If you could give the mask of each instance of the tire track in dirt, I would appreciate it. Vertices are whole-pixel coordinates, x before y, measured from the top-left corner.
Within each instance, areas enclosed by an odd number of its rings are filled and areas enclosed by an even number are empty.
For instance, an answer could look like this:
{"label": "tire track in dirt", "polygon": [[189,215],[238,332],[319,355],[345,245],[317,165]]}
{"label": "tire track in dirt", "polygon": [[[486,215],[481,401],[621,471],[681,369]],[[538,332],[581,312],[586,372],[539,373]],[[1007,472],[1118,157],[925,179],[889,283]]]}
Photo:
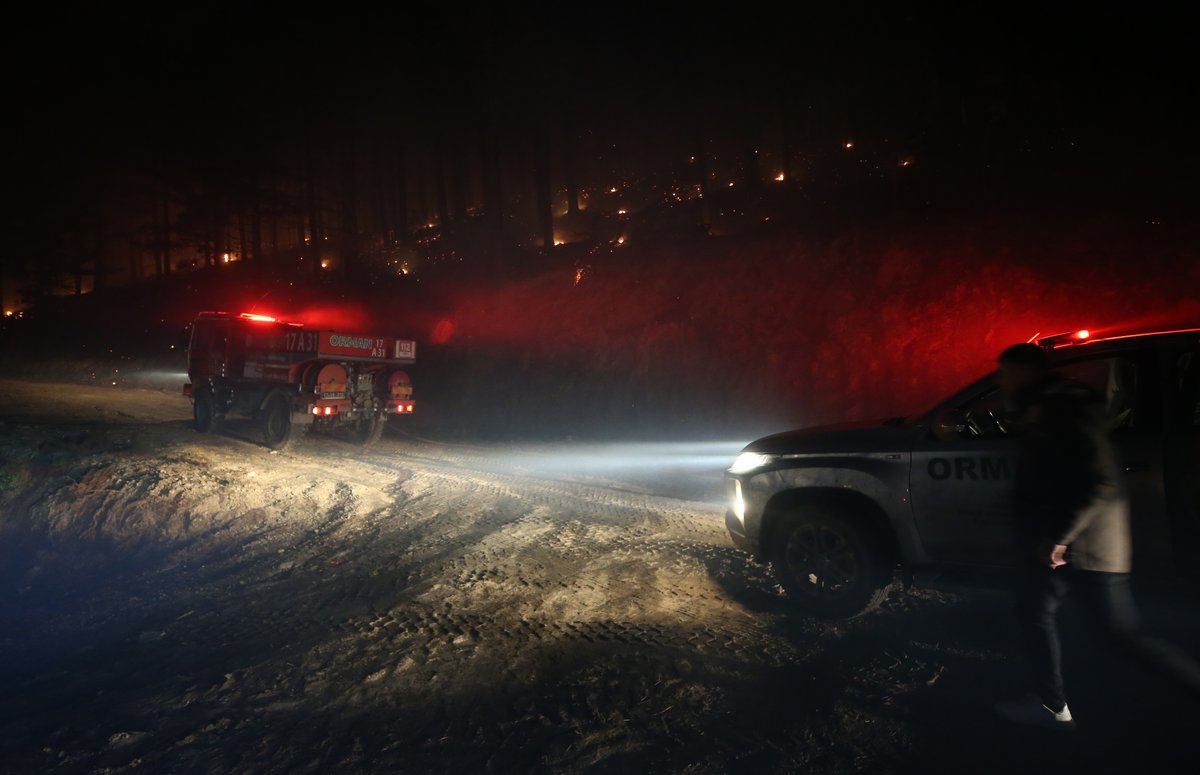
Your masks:
{"label": "tire track in dirt", "polygon": [[[156,692],[176,696],[159,735],[274,751],[275,762],[297,762],[280,741],[306,727],[297,715],[349,717],[373,707],[424,718],[408,735],[384,733],[380,746],[416,739],[491,741],[501,749],[516,731],[537,735],[547,722],[570,728],[618,729],[623,713],[649,720],[676,701],[693,703],[698,663],[711,676],[800,665],[810,655],[740,607],[712,576],[728,566],[719,506],[644,492],[615,482],[573,479],[512,470],[485,455],[436,454],[401,443],[384,443],[382,452],[364,457],[348,454],[334,441],[309,438],[295,455],[274,455],[238,439],[197,437],[184,427],[169,424],[146,429],[160,448],[115,455],[113,464],[92,471],[88,489],[103,491],[108,509],[135,502],[175,511],[162,518],[180,540],[163,544],[159,566],[131,576],[130,583],[158,583],[167,597],[126,620],[143,641],[141,657],[164,677]],[[119,592],[90,599],[105,617],[117,611]],[[123,703],[123,717],[138,718],[137,692],[132,689]],[[82,502],[64,500],[56,504],[73,520]],[[583,747],[600,757],[616,742],[609,740]],[[187,749],[159,746],[181,762]],[[557,747],[570,757],[569,739]]]}
{"label": "tire track in dirt", "polygon": [[[704,547],[706,542],[696,539],[713,534],[691,511],[670,500],[617,494],[605,488],[575,488],[563,482],[495,475],[491,472],[461,472],[461,466],[438,464],[436,470],[423,461],[421,476],[436,476],[435,489],[491,491],[539,502],[536,508],[516,509],[475,522],[476,527],[495,528],[481,537],[478,533],[447,534],[421,546],[421,550],[449,547],[454,550],[449,561],[432,572],[436,576],[453,576],[447,580],[472,609],[523,600],[528,589],[538,595],[555,586],[571,595],[596,591],[609,598],[627,593],[628,582],[605,573],[585,570],[555,581],[559,569],[544,554],[557,554],[577,565],[599,559],[605,565],[633,562],[658,562],[685,542]],[[507,632],[515,627],[522,637],[598,642],[607,641],[653,644],[635,637],[647,623],[599,619],[568,621],[565,628],[554,619],[540,618],[499,620],[476,615],[472,627]],[[681,605],[672,613],[695,622],[697,630],[678,640],[679,647],[718,644],[743,658],[750,656],[748,644],[761,643],[767,633],[761,628],[727,622],[716,628],[705,623],[708,597],[701,593],[697,606]],[[776,646],[758,650],[765,660],[778,663],[780,649]],[[585,513],[589,521],[558,516],[565,513]],[[394,464],[371,461],[375,467],[392,470]],[[670,594],[692,603],[694,598],[677,591]],[[678,537],[657,537],[671,529]],[[676,571],[691,570],[676,562]]]}

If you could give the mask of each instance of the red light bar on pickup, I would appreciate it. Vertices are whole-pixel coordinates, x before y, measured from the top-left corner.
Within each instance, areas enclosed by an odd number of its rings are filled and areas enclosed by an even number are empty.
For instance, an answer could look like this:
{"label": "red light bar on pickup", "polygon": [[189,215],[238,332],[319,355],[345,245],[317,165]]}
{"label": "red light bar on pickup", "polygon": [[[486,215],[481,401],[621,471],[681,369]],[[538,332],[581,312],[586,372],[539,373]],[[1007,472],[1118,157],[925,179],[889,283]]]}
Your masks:
{"label": "red light bar on pickup", "polygon": [[1046,337],[1035,338],[1038,346],[1050,349],[1054,349],[1065,346],[1087,342],[1091,337],[1090,331],[1086,329],[1082,329],[1072,332],[1066,332]]}
{"label": "red light bar on pickup", "polygon": [[1049,349],[1057,349],[1071,346],[1150,337],[1189,334],[1200,334],[1200,328],[1183,328],[1170,330],[1147,331],[1135,333],[1113,334],[1096,334],[1086,329],[1062,333],[1047,337],[1036,337],[1031,340],[1040,346]]}

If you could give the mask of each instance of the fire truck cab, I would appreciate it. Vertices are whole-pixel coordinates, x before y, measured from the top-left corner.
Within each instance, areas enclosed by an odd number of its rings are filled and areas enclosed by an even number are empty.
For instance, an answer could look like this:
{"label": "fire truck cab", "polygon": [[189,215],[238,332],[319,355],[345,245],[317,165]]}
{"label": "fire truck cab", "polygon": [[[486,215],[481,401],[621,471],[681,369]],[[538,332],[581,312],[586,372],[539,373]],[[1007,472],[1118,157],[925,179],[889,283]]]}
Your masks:
{"label": "fire truck cab", "polygon": [[285,449],[299,433],[313,427],[344,430],[367,447],[379,439],[389,415],[414,413],[410,375],[402,368],[415,362],[415,341],[317,330],[264,315],[247,313],[203,312],[192,323],[188,349],[188,382],[183,393],[192,399],[195,428],[204,433],[217,431],[226,415],[241,415],[253,418],[260,424],[267,446],[275,450]]}

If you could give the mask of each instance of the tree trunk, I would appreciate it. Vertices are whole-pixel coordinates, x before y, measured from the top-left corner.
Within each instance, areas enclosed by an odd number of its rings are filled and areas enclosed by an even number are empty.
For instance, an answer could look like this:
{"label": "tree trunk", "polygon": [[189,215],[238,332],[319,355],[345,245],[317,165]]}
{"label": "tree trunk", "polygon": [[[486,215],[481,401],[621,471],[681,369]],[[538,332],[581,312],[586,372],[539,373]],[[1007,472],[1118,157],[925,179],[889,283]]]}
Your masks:
{"label": "tree trunk", "polygon": [[93,292],[106,288],[108,277],[107,242],[105,213],[103,209],[103,200],[98,204],[99,210],[97,214],[95,228],[95,242],[93,264]]}
{"label": "tree trunk", "polygon": [[430,219],[436,207],[431,194],[430,167],[433,163],[431,155],[426,155],[419,159],[416,165],[417,185],[416,191],[418,196],[419,218],[419,228],[423,228]]}
{"label": "tree trunk", "polygon": [[307,218],[308,224],[307,233],[308,247],[304,250],[305,257],[312,261],[312,269],[315,271],[320,269],[322,242],[321,226],[319,218],[318,196],[315,182],[310,178],[307,184]]}
{"label": "tree trunk", "polygon": [[127,253],[129,265],[128,269],[130,282],[135,282],[142,279],[141,262],[141,256],[136,241],[131,238],[127,244]]}
{"label": "tree trunk", "polygon": [[302,181],[296,181],[296,188],[290,201],[293,205],[289,210],[289,214],[294,218],[297,240],[295,244],[299,246],[301,256],[306,255],[305,249],[307,236],[306,197],[307,185]]}
{"label": "tree trunk", "polygon": [[308,223],[308,237],[310,241],[311,248],[304,251],[305,258],[312,259],[311,269],[315,272],[320,270],[322,238],[320,231],[319,212],[319,197],[315,175],[315,168],[310,141],[310,146],[306,150],[306,174],[305,188]]}
{"label": "tree trunk", "polygon": [[550,251],[554,246],[553,216],[551,190],[551,183],[548,136],[541,124],[535,129],[534,148],[536,203],[541,227],[543,246],[545,250]]}
{"label": "tree trunk", "polygon": [[252,210],[251,243],[253,261],[258,263],[261,259],[262,249],[262,219],[261,204],[256,197]]}
{"label": "tree trunk", "polygon": [[279,245],[279,217],[280,199],[277,187],[274,190],[274,195],[273,200],[270,204],[269,219],[269,240],[271,261],[275,263],[278,259]]}
{"label": "tree trunk", "polygon": [[489,225],[492,233],[491,246],[491,257],[497,273],[504,272],[503,207],[503,195],[498,147],[491,134],[491,127],[486,124],[480,126],[479,135],[481,182],[483,189],[484,217]]}
{"label": "tree trunk", "polygon": [[77,297],[82,294],[82,289],[84,269],[84,262],[82,256],[82,248],[77,239],[73,247],[72,259],[72,263],[74,283],[74,293]]}
{"label": "tree trunk", "polygon": [[453,217],[457,220],[463,220],[466,216],[468,194],[466,188],[466,180],[464,166],[464,152],[463,145],[457,132],[452,139],[453,143],[451,148],[450,167],[452,173],[451,186],[451,201],[453,205]]}
{"label": "tree trunk", "polygon": [[375,208],[375,230],[380,236],[380,241],[385,247],[389,246],[392,238],[391,233],[392,229],[390,213],[392,208],[392,193],[389,181],[391,160],[389,155],[385,154],[382,141],[374,141],[372,145],[372,155],[375,174],[373,179]]}
{"label": "tree trunk", "polygon": [[781,116],[781,170],[784,182],[791,183],[792,179],[792,121],[790,104],[785,102]]}
{"label": "tree trunk", "polygon": [[713,226],[713,207],[709,187],[709,173],[707,161],[707,144],[703,125],[697,122],[700,128],[695,157],[701,200],[701,209],[702,225],[706,232]]}
{"label": "tree trunk", "polygon": [[392,218],[391,222],[395,233],[395,239],[407,242],[411,229],[409,211],[409,205],[405,146],[402,142],[398,142],[395,149],[395,180],[393,184],[394,197]]}
{"label": "tree trunk", "polygon": [[576,137],[574,125],[568,120],[567,130],[564,134],[564,148],[563,152],[564,164],[564,173],[566,178],[567,200],[567,212],[569,216],[579,213],[578,198],[578,188],[575,161],[576,157],[575,151]]}
{"label": "tree trunk", "polygon": [[163,235],[164,231],[160,216],[160,204],[157,200],[152,205],[152,223],[149,241],[153,254],[156,278],[164,276],[163,255]]}
{"label": "tree trunk", "polygon": [[758,156],[752,139],[747,135],[744,139],[743,155],[744,177],[746,188],[752,192],[756,191],[760,188],[761,180],[759,169]]}
{"label": "tree trunk", "polygon": [[161,205],[163,217],[162,218],[162,230],[161,234],[162,244],[161,248],[162,262],[162,274],[168,277],[171,273],[171,241],[172,233],[170,219],[170,202],[166,190],[164,189]]}
{"label": "tree trunk", "polygon": [[221,231],[221,226],[218,214],[215,210],[209,217],[209,231],[208,238],[206,242],[205,263],[206,268],[215,265],[215,253],[219,252],[222,240]]}
{"label": "tree trunk", "polygon": [[244,213],[244,207],[239,208],[237,219],[238,229],[238,250],[235,258],[242,260],[248,260],[248,254],[247,246],[248,244]]}
{"label": "tree trunk", "polygon": [[343,212],[343,231],[341,263],[344,276],[350,277],[357,271],[359,258],[359,243],[357,209],[358,205],[356,158],[352,145],[343,164],[344,175],[342,208]]}
{"label": "tree trunk", "polygon": [[434,155],[435,193],[439,224],[444,227],[450,222],[445,170],[445,156],[444,139],[440,128],[435,130],[436,134],[434,138]]}

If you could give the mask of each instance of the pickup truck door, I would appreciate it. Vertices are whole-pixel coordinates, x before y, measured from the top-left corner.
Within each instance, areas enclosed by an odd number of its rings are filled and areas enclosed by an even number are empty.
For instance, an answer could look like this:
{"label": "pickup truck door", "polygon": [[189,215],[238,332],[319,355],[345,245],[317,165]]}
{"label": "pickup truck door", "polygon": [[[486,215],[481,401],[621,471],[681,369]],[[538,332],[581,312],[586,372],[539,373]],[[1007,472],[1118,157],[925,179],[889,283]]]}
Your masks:
{"label": "pickup truck door", "polygon": [[[937,562],[1008,566],[1017,562],[1010,525],[1011,491],[1017,440],[1002,433],[1002,425],[991,421],[1002,414],[1003,398],[995,387],[982,382],[977,392],[954,406],[976,422],[977,434],[941,440],[930,433],[915,444],[910,482],[914,518],[929,557]],[[1124,465],[1125,484],[1129,490],[1135,566],[1160,569],[1170,558],[1171,548],[1164,494],[1164,447],[1162,391],[1155,388],[1163,383],[1152,353],[1138,352],[1116,356],[1111,353],[1084,354],[1055,368],[1060,375],[1088,384],[1108,401],[1109,415],[1115,427],[1111,436]]]}
{"label": "pickup truck door", "polygon": [[[910,478],[911,503],[917,528],[928,555],[938,563],[982,565],[1012,565],[1015,560],[1010,519],[1011,486],[1015,441],[1003,435],[963,436],[942,439],[929,432],[921,436],[914,445]],[[999,409],[1002,400],[994,387],[980,397],[980,406],[990,401]]]}
{"label": "pickup truck door", "polygon": [[1200,555],[1200,346],[1181,352],[1167,353],[1168,382],[1171,390],[1168,415],[1169,424],[1164,449],[1164,482],[1172,543],[1174,569],[1195,574],[1196,557]]}
{"label": "pickup truck door", "polygon": [[1113,431],[1111,437],[1117,448],[1130,500],[1130,513],[1134,569],[1141,575],[1160,575],[1169,571],[1172,558],[1171,537],[1165,493],[1165,420],[1164,395],[1165,377],[1160,371],[1153,350],[1121,358],[1124,372],[1136,373],[1136,384],[1140,387],[1133,399],[1136,403],[1135,410],[1128,420]]}

